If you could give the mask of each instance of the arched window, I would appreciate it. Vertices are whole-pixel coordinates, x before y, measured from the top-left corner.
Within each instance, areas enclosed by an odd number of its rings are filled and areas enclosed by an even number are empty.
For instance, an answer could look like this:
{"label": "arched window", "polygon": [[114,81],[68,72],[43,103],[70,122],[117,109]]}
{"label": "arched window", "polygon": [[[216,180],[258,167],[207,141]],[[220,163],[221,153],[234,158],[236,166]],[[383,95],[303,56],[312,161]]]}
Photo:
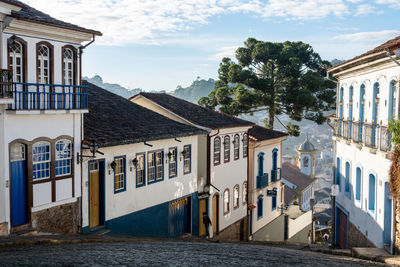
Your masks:
{"label": "arched window", "polygon": [[258,155],[258,176],[263,176],[264,172],[264,167],[263,169],[264,161],[264,153],[262,152],[261,151]]}
{"label": "arched window", "polygon": [[68,48],[64,48],[63,51],[63,71],[64,81],[63,81],[65,85],[73,85],[74,83],[74,53],[72,49]]}
{"label": "arched window", "polygon": [[23,73],[24,65],[24,61],[23,46],[20,42],[16,41],[12,41],[9,45],[9,66],[12,71],[13,71],[13,81],[16,82],[23,82],[24,80],[24,71]]}
{"label": "arched window", "polygon": [[357,201],[361,201],[361,196],[362,180],[362,172],[360,167],[357,167],[356,170],[356,197],[355,197]]}
{"label": "arched window", "polygon": [[276,148],[273,149],[272,158],[272,168],[273,170],[277,170],[278,166],[278,149]]}
{"label": "arched window", "polygon": [[394,80],[393,79],[390,83],[389,98],[389,107],[388,112],[389,112],[388,116],[388,120],[392,120],[392,119],[396,118],[396,108],[397,100],[396,85]]}
{"label": "arched window", "polygon": [[50,178],[50,166],[51,156],[50,147],[50,143],[45,141],[39,141],[41,142],[34,143],[32,148],[33,174],[33,179]]}
{"label": "arched window", "polygon": [[242,188],[242,202],[244,206],[247,202],[247,182],[244,182]]}
{"label": "arched window", "polygon": [[345,195],[350,198],[351,197],[350,194],[350,163],[348,162],[346,162],[345,167]]}
{"label": "arched window", "polygon": [[230,138],[228,135],[224,137],[224,162],[229,162],[230,160]]}
{"label": "arched window", "polygon": [[263,195],[261,195],[258,197],[257,204],[257,218],[259,219],[263,217],[263,197],[264,199]]}
{"label": "arched window", "polygon": [[335,181],[335,185],[336,183],[339,187],[340,192],[341,190],[341,181],[340,183],[341,177],[341,163],[340,158],[337,158],[336,166]]}
{"label": "arched window", "polygon": [[221,156],[221,142],[220,137],[215,137],[214,142],[214,165],[216,165],[220,164]]}
{"label": "arched window", "polygon": [[224,203],[223,207],[224,215],[229,213],[230,209],[229,210],[230,206],[230,198],[229,189],[225,189],[223,197]]}
{"label": "arched window", "polygon": [[[353,86],[350,86],[349,91],[349,105],[348,116],[348,120],[352,121],[353,119]],[[353,123],[349,122],[347,135],[349,139],[351,137],[352,129],[352,124]]]}
{"label": "arched window", "polygon": [[56,142],[56,176],[61,176],[71,174],[71,141],[63,139]]}
{"label": "arched window", "polygon": [[379,113],[378,105],[379,101],[378,103],[380,87],[379,83],[376,82],[374,85],[373,96],[373,105],[372,116],[373,124],[378,124],[379,122],[379,116],[378,111]]}
{"label": "arched window", "polygon": [[239,185],[235,185],[235,187],[233,189],[233,205],[234,209],[238,208],[239,206]]}
{"label": "arched window", "polygon": [[248,153],[248,135],[249,134],[245,133],[243,135],[243,157],[247,157]]}
{"label": "arched window", "polygon": [[360,91],[359,108],[359,121],[360,123],[358,133],[358,142],[361,142],[362,140],[362,134],[363,130],[362,128],[362,124],[364,121],[365,100],[365,86],[363,83],[360,87]]}
{"label": "arched window", "polygon": [[[272,205],[271,209],[274,210],[276,210],[277,206],[277,196],[275,195],[273,196],[272,197]],[[277,192],[277,188],[276,187],[272,189],[274,190],[272,191]]]}
{"label": "arched window", "polygon": [[37,54],[38,52],[38,58],[37,60],[38,64],[37,69],[38,67],[37,77],[38,83],[47,84],[51,83],[50,82],[50,50],[48,46],[42,44],[38,46]]}
{"label": "arched window", "polygon": [[371,213],[375,213],[375,195],[376,185],[375,176],[372,174],[370,174],[369,177],[369,196],[368,205],[368,209]]}
{"label": "arched window", "polygon": [[234,137],[234,158],[235,160],[239,159],[239,155],[240,139],[238,134],[237,133]]}
{"label": "arched window", "polygon": [[308,166],[309,168],[309,159],[306,155],[306,157],[303,157],[303,166],[307,168]]}

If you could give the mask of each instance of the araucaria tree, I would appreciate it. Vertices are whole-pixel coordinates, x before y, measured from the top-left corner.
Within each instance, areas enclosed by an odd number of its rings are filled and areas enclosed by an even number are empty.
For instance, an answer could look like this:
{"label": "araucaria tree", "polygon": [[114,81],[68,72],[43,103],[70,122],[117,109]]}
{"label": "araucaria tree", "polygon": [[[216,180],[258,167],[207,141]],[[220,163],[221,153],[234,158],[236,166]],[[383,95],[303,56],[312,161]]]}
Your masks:
{"label": "araucaria tree", "polygon": [[[271,130],[274,126],[276,115],[287,114],[292,120],[299,121],[305,118],[321,124],[325,121],[324,111],[332,110],[335,104],[336,86],[332,81],[326,79],[326,70],[330,67],[330,63],[321,59],[318,53],[314,52],[311,46],[302,42],[292,42],[276,43],[260,41],[253,38],[248,38],[243,47],[239,47],[236,51],[237,63],[228,58],[223,58],[218,71],[219,79],[215,84],[214,90],[206,97],[202,97],[199,101],[200,105],[213,109],[217,106],[223,112],[235,115],[246,113],[252,113],[265,110],[267,112],[266,125]],[[286,126],[289,133],[293,135],[300,135],[298,126],[290,123]]]}

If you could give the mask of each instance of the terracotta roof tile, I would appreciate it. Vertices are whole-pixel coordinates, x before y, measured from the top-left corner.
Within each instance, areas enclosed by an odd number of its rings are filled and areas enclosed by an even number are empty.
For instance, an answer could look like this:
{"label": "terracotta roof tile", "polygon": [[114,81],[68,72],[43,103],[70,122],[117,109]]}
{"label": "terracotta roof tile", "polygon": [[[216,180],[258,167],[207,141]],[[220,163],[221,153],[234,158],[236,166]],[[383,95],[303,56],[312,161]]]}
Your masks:
{"label": "terracotta roof tile", "polygon": [[269,129],[256,125],[249,130],[249,136],[252,140],[257,141],[261,141],[288,136],[288,134],[283,132],[273,130]]}

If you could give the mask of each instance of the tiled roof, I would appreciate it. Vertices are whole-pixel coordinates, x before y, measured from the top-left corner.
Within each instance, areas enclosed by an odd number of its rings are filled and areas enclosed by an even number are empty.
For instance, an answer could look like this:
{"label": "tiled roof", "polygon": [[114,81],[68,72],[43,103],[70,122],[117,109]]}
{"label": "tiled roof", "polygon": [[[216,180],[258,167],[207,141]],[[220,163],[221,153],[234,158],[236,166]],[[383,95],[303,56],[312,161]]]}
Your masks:
{"label": "tiled roof", "polygon": [[249,138],[255,141],[261,141],[288,136],[288,134],[283,132],[273,130],[269,129],[256,125],[249,129]]}
{"label": "tiled roof", "polygon": [[286,185],[284,187],[284,201],[285,205],[289,205],[293,202],[295,195],[297,199],[299,199],[298,192],[297,194],[296,190],[291,188]]}
{"label": "tiled roof", "polygon": [[391,52],[396,49],[399,48],[400,48],[400,36],[398,36],[368,51],[364,53],[349,60],[344,61],[330,68],[328,71],[330,71],[345,64],[350,63],[355,60],[360,59],[363,57],[371,55],[388,50]]}
{"label": "tiled roof", "polygon": [[150,100],[172,112],[181,117],[195,124],[205,127],[215,129],[220,128],[224,128],[245,126],[249,126],[254,125],[254,123],[244,120],[237,118],[237,117],[211,110],[192,103],[165,93],[149,93],[143,92],[138,94]]}
{"label": "tiled roof", "polygon": [[83,85],[88,85],[89,89],[89,113],[84,115],[84,139],[88,141],[95,140],[101,147],[134,143],[178,137],[191,136],[201,134],[206,134],[206,132],[198,128],[179,123],[140,106],[128,100],[85,81],[83,81]]}
{"label": "tiled roof", "polygon": [[296,185],[297,186],[296,191],[302,191],[312,184],[316,179],[302,173],[298,167],[287,162],[283,163],[282,164],[281,170],[282,172],[282,177],[291,183]]}
{"label": "tiled roof", "polygon": [[66,28],[73,30],[90,33],[100,36],[102,35],[101,32],[85,28],[66,22],[56,19],[21,2],[17,0],[0,0],[5,3],[18,6],[22,8],[20,11],[12,11],[12,16],[16,18],[21,20],[32,21],[45,24]]}

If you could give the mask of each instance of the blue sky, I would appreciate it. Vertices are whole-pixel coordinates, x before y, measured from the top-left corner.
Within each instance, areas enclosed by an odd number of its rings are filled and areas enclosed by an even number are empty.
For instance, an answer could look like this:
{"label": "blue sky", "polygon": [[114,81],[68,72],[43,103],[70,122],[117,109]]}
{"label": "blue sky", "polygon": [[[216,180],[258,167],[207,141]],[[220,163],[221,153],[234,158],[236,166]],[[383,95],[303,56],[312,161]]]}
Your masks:
{"label": "blue sky", "polygon": [[224,56],[234,57],[234,50],[250,36],[264,41],[281,42],[286,40],[310,43],[323,59],[347,59],[360,54],[400,34],[399,20],[400,0],[212,0],[31,0],[22,0],[26,3],[59,19],[101,31],[104,35],[86,50],[84,56],[83,75],[90,76],[100,74],[105,82],[118,83],[129,88],[141,88],[145,90],[161,90],[172,91],[177,85],[188,86],[198,75],[202,78],[217,78],[218,64]]}

